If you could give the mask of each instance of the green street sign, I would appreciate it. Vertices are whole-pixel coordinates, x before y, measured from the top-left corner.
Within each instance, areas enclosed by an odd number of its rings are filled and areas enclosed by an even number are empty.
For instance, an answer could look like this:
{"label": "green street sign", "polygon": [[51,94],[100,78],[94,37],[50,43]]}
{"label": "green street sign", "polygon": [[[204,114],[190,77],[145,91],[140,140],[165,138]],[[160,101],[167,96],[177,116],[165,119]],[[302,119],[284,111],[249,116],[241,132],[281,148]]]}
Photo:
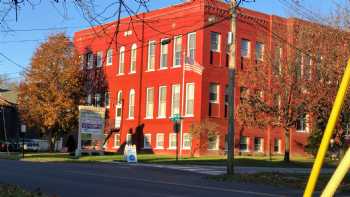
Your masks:
{"label": "green street sign", "polygon": [[174,114],[174,116],[170,119],[174,122],[177,122],[181,120],[183,118],[179,115],[181,114]]}

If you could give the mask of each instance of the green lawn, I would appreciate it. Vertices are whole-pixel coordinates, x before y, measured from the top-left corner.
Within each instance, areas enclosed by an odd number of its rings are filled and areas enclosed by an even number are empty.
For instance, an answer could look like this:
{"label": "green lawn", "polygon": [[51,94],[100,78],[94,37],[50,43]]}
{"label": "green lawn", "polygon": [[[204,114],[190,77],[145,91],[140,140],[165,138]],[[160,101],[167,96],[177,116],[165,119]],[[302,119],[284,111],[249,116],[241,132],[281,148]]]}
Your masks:
{"label": "green lawn", "polygon": [[[252,174],[238,174],[231,176],[226,175],[214,176],[207,177],[212,180],[228,182],[238,182],[253,183],[262,184],[266,185],[266,184],[279,187],[284,187],[300,189],[304,189],[308,180],[309,174],[274,173],[256,173]],[[321,191],[323,190],[330,179],[331,174],[320,174],[317,183],[316,190]],[[348,184],[350,180],[350,175],[344,178],[343,182],[339,188],[338,187],[338,191],[346,192],[350,192],[350,185]]]}
{"label": "green lawn", "polygon": [[[271,167],[311,167],[313,163],[313,159],[309,158],[299,157],[292,158],[291,162],[287,163],[283,161],[283,157],[279,156],[274,157],[270,161],[269,157],[257,156],[235,156],[235,165],[240,166],[248,166]],[[207,156],[192,158],[187,157],[183,158],[177,162],[176,161],[174,156],[166,155],[142,154],[138,154],[138,161],[142,163],[170,164],[193,165],[226,165],[226,156]],[[76,158],[65,153],[36,153],[32,154],[26,154],[24,159],[21,159],[25,161],[42,162],[104,162],[119,161],[123,161],[123,156],[119,154],[99,156],[83,156],[79,158]],[[329,162],[324,165],[331,168],[337,164]]]}
{"label": "green lawn", "polygon": [[0,197],[45,197],[47,196],[43,194],[39,191],[40,192],[29,192],[24,190],[17,186],[7,185],[0,184]]}

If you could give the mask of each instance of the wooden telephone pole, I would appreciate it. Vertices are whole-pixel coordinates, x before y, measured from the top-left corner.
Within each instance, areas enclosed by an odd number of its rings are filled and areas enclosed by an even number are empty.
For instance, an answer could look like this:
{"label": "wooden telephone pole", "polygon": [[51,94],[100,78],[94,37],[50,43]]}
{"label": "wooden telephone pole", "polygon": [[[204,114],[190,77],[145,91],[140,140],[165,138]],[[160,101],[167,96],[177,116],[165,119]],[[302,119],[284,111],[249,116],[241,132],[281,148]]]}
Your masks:
{"label": "wooden telephone pole", "polygon": [[230,5],[230,9],[232,17],[231,20],[231,32],[229,32],[229,36],[228,43],[230,46],[229,70],[229,84],[228,88],[229,106],[228,132],[227,145],[228,143],[227,162],[227,174],[229,175],[233,175],[234,173],[234,127],[234,113],[235,109],[234,102],[235,77],[236,63],[236,19],[237,15],[236,11],[237,5],[237,1],[235,0],[231,0]]}

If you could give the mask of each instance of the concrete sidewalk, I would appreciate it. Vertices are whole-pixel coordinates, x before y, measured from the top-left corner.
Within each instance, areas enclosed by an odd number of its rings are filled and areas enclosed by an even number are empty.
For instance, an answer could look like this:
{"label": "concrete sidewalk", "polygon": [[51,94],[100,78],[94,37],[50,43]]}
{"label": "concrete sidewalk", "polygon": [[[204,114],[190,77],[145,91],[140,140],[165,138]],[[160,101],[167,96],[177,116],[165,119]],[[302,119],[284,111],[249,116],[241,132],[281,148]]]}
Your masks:
{"label": "concrete sidewalk", "polygon": [[[155,164],[138,163],[134,163],[118,162],[116,161],[112,163],[114,163],[120,165],[132,165],[145,167],[160,168],[177,170],[207,175],[219,175],[226,174],[226,166],[218,166],[196,165],[177,165]],[[251,173],[249,174],[256,173],[268,172],[283,173],[287,173],[306,174],[310,173],[311,169],[312,168],[295,168],[273,167],[250,167],[236,166],[235,168],[235,172],[244,174]],[[332,173],[336,169],[327,168],[323,169],[322,169],[321,173],[326,173],[324,174]]]}

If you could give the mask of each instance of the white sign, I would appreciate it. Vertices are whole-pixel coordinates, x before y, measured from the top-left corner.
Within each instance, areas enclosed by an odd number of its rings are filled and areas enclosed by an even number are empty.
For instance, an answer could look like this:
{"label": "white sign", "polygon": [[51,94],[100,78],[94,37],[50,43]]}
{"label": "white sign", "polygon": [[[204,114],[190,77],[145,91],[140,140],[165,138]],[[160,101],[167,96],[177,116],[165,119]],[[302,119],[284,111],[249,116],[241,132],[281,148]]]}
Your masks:
{"label": "white sign", "polygon": [[26,133],[26,125],[22,124],[21,127],[21,131],[22,133]]}
{"label": "white sign", "polygon": [[125,160],[129,163],[137,163],[137,156],[136,145],[126,145],[124,150],[124,154]]}
{"label": "white sign", "polygon": [[96,107],[88,106],[79,106],[79,113],[80,129],[81,133],[85,133],[95,135],[103,135],[105,120],[105,108]]}

